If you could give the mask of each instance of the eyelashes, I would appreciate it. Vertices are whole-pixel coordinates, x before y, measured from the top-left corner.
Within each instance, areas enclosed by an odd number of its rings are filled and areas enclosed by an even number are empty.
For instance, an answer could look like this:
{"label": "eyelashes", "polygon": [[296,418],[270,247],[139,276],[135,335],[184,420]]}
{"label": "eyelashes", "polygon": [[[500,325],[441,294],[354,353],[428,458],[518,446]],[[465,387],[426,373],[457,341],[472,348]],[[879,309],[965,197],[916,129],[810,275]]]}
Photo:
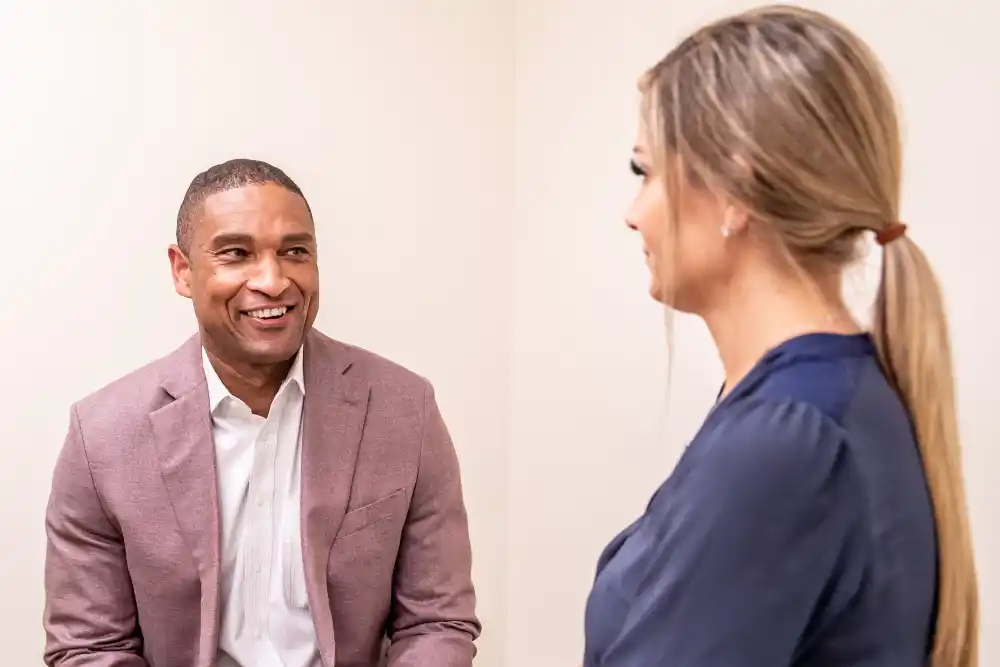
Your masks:
{"label": "eyelashes", "polygon": [[634,160],[630,160],[630,169],[633,174],[637,176],[644,177],[646,176],[646,171]]}

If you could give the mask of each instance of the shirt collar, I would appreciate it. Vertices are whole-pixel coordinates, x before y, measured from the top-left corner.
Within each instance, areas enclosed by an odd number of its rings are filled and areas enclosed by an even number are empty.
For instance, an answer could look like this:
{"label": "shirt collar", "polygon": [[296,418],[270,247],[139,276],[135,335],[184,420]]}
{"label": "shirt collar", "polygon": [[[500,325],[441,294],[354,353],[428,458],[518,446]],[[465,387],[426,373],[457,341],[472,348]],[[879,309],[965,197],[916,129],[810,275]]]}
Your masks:
{"label": "shirt collar", "polygon": [[[221,403],[232,395],[222,382],[210,361],[204,348],[202,348],[202,360],[204,372],[206,378],[209,396],[209,404],[210,412],[214,413]],[[288,374],[279,389],[279,393],[284,390],[287,385],[294,384],[304,396],[305,391],[302,348],[300,348],[296,355]]]}

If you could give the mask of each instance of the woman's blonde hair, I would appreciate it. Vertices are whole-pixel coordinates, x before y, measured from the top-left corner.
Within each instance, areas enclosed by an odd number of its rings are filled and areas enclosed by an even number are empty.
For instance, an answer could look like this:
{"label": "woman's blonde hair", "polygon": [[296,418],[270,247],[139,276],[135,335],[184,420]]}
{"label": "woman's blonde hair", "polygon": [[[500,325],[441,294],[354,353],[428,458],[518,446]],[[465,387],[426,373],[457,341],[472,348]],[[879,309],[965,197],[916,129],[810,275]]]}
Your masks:
{"label": "woman's blonde hair", "polygon": [[[786,5],[762,7],[714,23],[696,31],[643,77],[644,120],[665,173],[672,221],[676,221],[679,184],[711,188],[746,208],[756,223],[771,231],[797,269],[805,273],[818,262],[843,266],[857,258],[861,234],[898,227],[902,163],[901,139],[894,100],[877,58],[851,30],[821,13]],[[932,667],[975,667],[978,662],[978,592],[962,472],[949,338],[941,291],[923,252],[904,235],[886,244],[872,332],[883,367],[904,401],[913,421],[933,504],[938,538],[938,609],[931,660]]]}

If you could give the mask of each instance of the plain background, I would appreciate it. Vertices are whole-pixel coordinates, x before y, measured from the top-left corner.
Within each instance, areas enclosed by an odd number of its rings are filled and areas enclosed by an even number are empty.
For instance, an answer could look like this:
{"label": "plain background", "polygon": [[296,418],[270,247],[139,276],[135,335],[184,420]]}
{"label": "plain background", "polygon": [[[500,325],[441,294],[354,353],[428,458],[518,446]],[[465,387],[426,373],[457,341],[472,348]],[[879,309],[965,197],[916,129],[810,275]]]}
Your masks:
{"label": "plain background", "polygon": [[[636,124],[636,77],[697,23],[750,3],[701,0],[450,0],[171,2],[0,0],[0,187],[5,251],[0,273],[7,303],[0,340],[9,368],[2,389],[0,492],[0,632],[6,665],[40,665],[44,510],[52,466],[66,429],[69,403],[179,344],[194,328],[189,304],[173,293],[166,259],[176,208],[191,176],[212,164],[238,155],[266,159],[287,170],[309,196],[320,230],[323,302],[317,326],[333,335],[390,357],[431,378],[459,449],[466,485],[484,630],[478,666],[573,667],[581,656],[583,607],[597,555],[607,540],[639,513],[706,412],[723,378],[709,341],[699,323],[680,317],[669,392],[663,311],[649,301],[639,243],[620,221],[636,185],[626,169]],[[809,2],[847,21],[875,46],[892,74],[904,111],[907,147],[904,217],[938,269],[951,307],[968,480],[982,588],[984,666],[1000,661],[1000,527],[991,515],[998,466],[996,295],[997,209],[992,196],[1000,175],[1000,81],[995,33],[1000,7],[989,0],[918,4],[906,0]],[[852,284],[862,308],[872,271],[861,271]]]}

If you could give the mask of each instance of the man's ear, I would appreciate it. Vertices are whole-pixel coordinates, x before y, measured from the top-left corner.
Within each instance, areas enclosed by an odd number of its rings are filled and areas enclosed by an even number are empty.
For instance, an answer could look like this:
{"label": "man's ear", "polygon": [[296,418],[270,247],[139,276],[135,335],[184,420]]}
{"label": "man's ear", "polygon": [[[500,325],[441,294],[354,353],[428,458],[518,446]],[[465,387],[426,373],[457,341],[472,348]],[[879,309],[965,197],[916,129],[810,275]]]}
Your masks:
{"label": "man's ear", "polygon": [[168,256],[170,263],[172,276],[176,292],[180,295],[187,298],[191,298],[192,294],[190,282],[190,260],[185,254],[176,244],[171,244],[168,249]]}

